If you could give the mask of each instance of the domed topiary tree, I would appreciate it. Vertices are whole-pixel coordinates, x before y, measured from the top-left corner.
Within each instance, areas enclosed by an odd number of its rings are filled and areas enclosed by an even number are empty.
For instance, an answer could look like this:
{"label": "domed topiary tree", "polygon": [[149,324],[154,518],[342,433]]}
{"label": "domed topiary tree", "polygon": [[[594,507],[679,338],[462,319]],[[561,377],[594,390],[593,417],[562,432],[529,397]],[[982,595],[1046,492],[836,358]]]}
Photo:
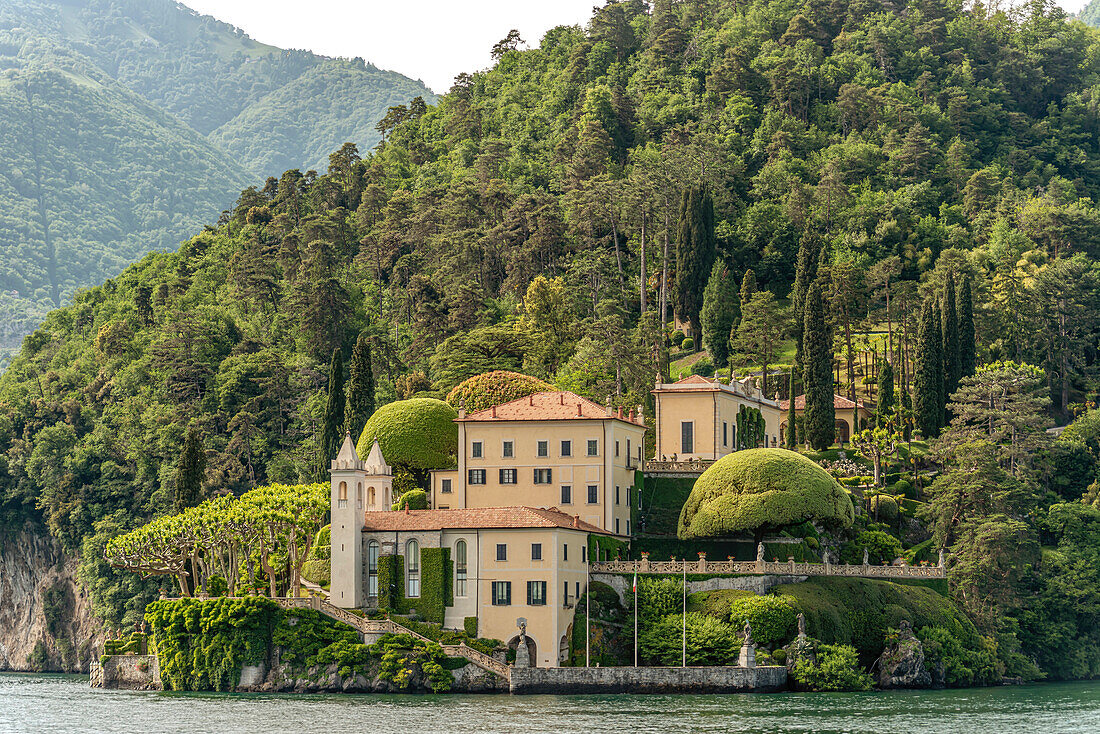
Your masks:
{"label": "domed topiary tree", "polygon": [[453,422],[457,415],[456,411],[445,402],[431,398],[414,398],[383,405],[369,418],[357,443],[357,452],[365,459],[377,437],[384,458],[392,466],[406,468],[421,476],[429,470],[448,468],[454,465],[457,448],[457,425]]}
{"label": "domed topiary tree", "polygon": [[554,390],[552,385],[540,379],[511,371],[497,370],[470,377],[452,389],[447,396],[446,402],[456,409],[463,405],[466,411],[472,413],[515,400],[523,398],[536,393]]}
{"label": "domed topiary tree", "polygon": [[762,448],[735,452],[720,459],[699,477],[681,511],[678,533],[681,540],[724,536],[751,531],[758,544],[766,532],[809,521],[849,527],[854,519],[854,509],[846,492],[828,473],[813,461],[797,453],[783,449]]}

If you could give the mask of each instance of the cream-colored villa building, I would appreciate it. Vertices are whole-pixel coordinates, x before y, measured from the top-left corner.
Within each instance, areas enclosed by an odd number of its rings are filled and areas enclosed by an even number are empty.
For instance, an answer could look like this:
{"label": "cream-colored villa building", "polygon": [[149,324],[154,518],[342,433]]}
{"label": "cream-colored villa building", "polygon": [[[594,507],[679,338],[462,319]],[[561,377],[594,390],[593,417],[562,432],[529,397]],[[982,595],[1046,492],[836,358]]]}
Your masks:
{"label": "cream-colored villa building", "polygon": [[672,383],[657,382],[654,389],[656,428],[655,459],[665,461],[717,460],[737,449],[737,416],[742,407],[758,409],[764,418],[764,442],[766,446],[779,446],[782,416],[779,401],[767,399],[751,379],[725,384],[715,379],[693,375]]}
{"label": "cream-colored villa building", "polygon": [[[477,617],[478,636],[502,639],[514,646],[519,642],[518,619],[525,619],[527,650],[532,666],[556,667],[567,657],[576,600],[586,591],[589,536],[614,534],[554,507],[511,506],[440,509],[414,511],[368,510],[364,499],[373,490],[376,497],[388,496],[392,489],[392,475],[376,441],[366,460],[361,460],[349,435],[331,466],[331,603],[342,608],[369,608],[377,606],[380,593],[380,558],[398,555],[402,560],[401,597],[413,608],[423,592],[421,554],[428,549],[448,549],[452,574],[450,603],[444,607],[444,627],[463,630],[466,618]],[[524,499],[512,493],[513,502]]]}
{"label": "cream-colored villa building", "polygon": [[[852,435],[862,429],[862,424],[870,425],[873,418],[873,411],[861,401],[855,402],[846,397],[834,394],[835,428],[837,441],[841,443],[847,443]],[[785,400],[780,403],[783,413],[783,421],[780,428],[781,437],[785,436],[787,427],[787,413],[789,406],[789,401]],[[800,417],[805,414],[805,395],[800,395],[795,398],[795,414]],[[854,413],[858,414],[860,425],[853,425]]]}
{"label": "cream-colored villa building", "polygon": [[440,510],[513,506],[555,507],[613,535],[630,536],[630,493],[643,460],[645,428],[641,410],[625,412],[604,407],[566,390],[539,393],[467,415],[461,408],[456,422],[458,426],[457,469],[432,472],[430,506]]}

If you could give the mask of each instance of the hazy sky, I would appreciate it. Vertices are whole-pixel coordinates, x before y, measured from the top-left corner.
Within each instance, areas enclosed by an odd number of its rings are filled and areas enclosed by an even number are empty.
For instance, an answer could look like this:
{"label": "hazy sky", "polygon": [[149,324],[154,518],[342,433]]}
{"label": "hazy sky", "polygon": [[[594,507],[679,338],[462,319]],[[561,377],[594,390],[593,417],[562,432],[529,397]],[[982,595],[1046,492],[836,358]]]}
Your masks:
{"label": "hazy sky", "polygon": [[[531,45],[536,45],[545,31],[557,25],[586,23],[594,5],[602,5],[604,0],[470,0],[458,3],[451,0],[212,0],[183,0],[185,5],[239,27],[259,41],[285,48],[304,48],[328,56],[362,57],[378,66],[421,79],[436,92],[446,92],[456,74],[489,67],[491,46],[515,27]],[[1060,0],[1059,4],[1076,13],[1089,0]]]}

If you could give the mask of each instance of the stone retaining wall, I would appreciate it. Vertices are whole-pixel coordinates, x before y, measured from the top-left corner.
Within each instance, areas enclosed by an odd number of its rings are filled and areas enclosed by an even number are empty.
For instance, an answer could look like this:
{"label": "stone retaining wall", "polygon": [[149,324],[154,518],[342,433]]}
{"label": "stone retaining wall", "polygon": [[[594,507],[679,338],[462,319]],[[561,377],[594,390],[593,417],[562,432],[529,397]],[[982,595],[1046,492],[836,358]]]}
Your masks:
{"label": "stone retaining wall", "polygon": [[562,694],[629,693],[640,694],[765,692],[785,690],[787,680],[787,669],[780,666],[750,668],[734,667],[659,667],[541,668],[513,669],[511,677],[511,692],[515,694]]}
{"label": "stone retaining wall", "polygon": [[[772,587],[782,584],[791,584],[806,581],[809,577],[801,576],[762,575],[764,576],[745,576],[727,577],[717,576],[702,580],[688,580],[688,593],[692,594],[705,591],[726,590],[741,590],[750,591],[758,595],[765,595]],[[631,593],[632,578],[625,575],[606,573],[591,573],[592,580],[608,585],[615,590],[619,597],[621,604],[626,605],[626,596]]]}
{"label": "stone retaining wall", "polygon": [[158,661],[156,655],[112,655],[103,657],[103,661],[93,661],[91,672],[91,687],[126,690],[162,690],[162,685]]}

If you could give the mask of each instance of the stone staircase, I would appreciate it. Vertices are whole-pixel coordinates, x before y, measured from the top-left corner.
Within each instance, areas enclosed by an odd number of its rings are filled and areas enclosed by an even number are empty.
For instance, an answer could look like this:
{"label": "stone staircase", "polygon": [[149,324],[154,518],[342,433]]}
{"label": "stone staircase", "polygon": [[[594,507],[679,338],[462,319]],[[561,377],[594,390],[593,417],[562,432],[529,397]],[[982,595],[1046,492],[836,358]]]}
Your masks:
{"label": "stone staircase", "polygon": [[[365,635],[396,634],[406,634],[427,642],[436,642],[392,620],[375,620],[367,619],[334,605],[316,595],[309,598],[277,598],[272,600],[285,609],[313,609],[331,618],[349,625]],[[456,645],[441,645],[444,653],[451,657],[460,657],[510,683],[511,679],[511,667],[463,643]]]}

